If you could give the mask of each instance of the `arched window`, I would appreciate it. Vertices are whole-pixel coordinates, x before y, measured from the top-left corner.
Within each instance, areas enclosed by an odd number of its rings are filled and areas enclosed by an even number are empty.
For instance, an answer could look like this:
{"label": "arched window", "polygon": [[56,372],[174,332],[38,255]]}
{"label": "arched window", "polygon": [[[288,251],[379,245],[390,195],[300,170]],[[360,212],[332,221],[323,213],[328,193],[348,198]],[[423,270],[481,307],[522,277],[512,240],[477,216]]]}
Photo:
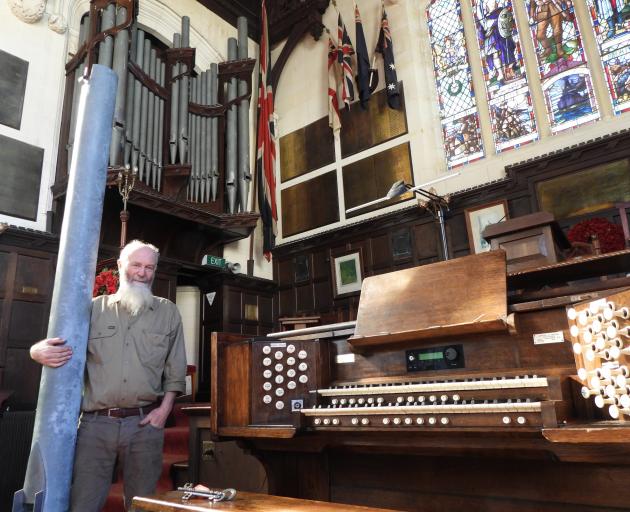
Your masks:
{"label": "arched window", "polygon": [[484,155],[478,115],[464,36],[459,0],[432,0],[426,11],[433,58],[434,72],[439,98],[442,131],[448,166],[453,167],[479,159]]}
{"label": "arched window", "polygon": [[574,11],[572,0],[529,0],[527,7],[530,28],[536,51],[538,68],[550,125],[553,133],[600,118],[583,47],[578,24]]}
{"label": "arched window", "polygon": [[630,2],[619,0],[586,0],[588,5],[598,46],[607,80],[614,111],[617,114],[630,110]]}
{"label": "arched window", "polygon": [[519,32],[513,11],[511,0],[472,0],[473,13],[482,62],[492,126],[492,131],[497,153],[532,141],[538,138],[538,134],[520,45]]}

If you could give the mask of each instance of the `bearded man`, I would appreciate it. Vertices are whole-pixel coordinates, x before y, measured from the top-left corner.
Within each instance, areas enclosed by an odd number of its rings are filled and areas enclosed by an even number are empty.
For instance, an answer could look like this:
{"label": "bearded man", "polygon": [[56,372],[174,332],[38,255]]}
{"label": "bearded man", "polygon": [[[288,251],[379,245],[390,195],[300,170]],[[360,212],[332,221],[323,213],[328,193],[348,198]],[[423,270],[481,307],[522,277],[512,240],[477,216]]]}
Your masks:
{"label": "bearded man", "polygon": [[[153,296],[151,289],[159,256],[158,248],[135,239],[122,249],[118,262],[120,286],[116,294],[93,298],[90,329],[87,352],[81,417],[77,437],[71,495],[71,512],[99,512],[107,498],[117,460],[122,468],[125,505],[128,510],[133,496],[154,494],[162,468],[163,428],[172,409],[175,397],[185,391],[186,358],[181,318],[176,306],[170,300]],[[34,344],[30,350],[31,357],[41,364],[55,368],[67,363],[73,353],[61,338],[48,338]]]}

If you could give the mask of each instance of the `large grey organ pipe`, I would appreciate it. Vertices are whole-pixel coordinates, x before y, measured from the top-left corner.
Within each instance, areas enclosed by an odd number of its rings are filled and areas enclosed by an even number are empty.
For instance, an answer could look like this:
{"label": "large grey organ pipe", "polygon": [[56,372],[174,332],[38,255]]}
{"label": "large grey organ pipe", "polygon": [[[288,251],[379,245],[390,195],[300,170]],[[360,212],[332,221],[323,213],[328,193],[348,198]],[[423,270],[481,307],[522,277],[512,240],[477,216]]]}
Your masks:
{"label": "large grey organ pipe", "polygon": [[73,350],[72,358],[63,366],[55,369],[43,367],[31,451],[23,490],[16,493],[12,510],[21,512],[27,510],[24,503],[35,504],[35,509],[47,512],[60,512],[69,510],[69,497],[78,420],[80,409],[91,309],[91,302],[104,197],[109,149],[117,83],[116,72],[96,63],[92,68],[90,79],[82,86],[79,108],[81,122],[76,127],[75,141],[58,257],[47,337],[62,337]]}
{"label": "large grey organ pipe", "polygon": [[[180,81],[179,100],[179,135],[178,139],[179,159],[180,163],[186,163],[188,144],[188,115],[189,93],[189,83],[188,70],[186,64],[181,64],[181,70],[182,76]],[[189,48],[190,20],[188,16],[182,16],[182,35],[181,44],[182,48]]]}
{"label": "large grey organ pipe", "polygon": [[[74,72],[74,80],[70,126],[68,141],[66,149],[68,154],[67,163],[67,170],[70,171],[72,160],[72,156],[74,141],[74,134],[76,126],[76,121],[78,113],[78,104],[80,96],[80,92],[81,84],[80,80],[83,75],[85,68],[85,63],[81,63]],[[79,48],[84,44],[86,39],[89,28],[89,16],[86,16],[81,22],[79,34]]]}
{"label": "large grey organ pipe", "polygon": [[[210,166],[211,188],[211,197],[212,201],[216,201],[217,195],[219,178],[218,161],[218,118],[212,117],[210,127],[211,127],[210,140],[211,147],[210,156]],[[211,63],[210,70],[210,104],[215,105],[218,101],[218,64],[214,63]]]}
{"label": "large grey organ pipe", "polygon": [[[159,114],[160,110],[160,104],[162,100],[158,95],[154,95],[153,122],[153,133],[152,150],[151,181],[150,185],[155,189],[157,188],[156,184],[157,180],[158,166],[159,136],[160,118]],[[162,70],[162,60],[156,57],[155,70],[156,82],[159,86],[163,82],[161,74]]]}
{"label": "large grey organ pipe", "polygon": [[[99,46],[99,54],[98,63],[108,67],[112,67],[112,60],[114,41],[112,36],[108,34]],[[109,4],[104,10],[102,15],[100,32],[111,29],[114,25],[116,14],[115,12],[116,4]]]}
{"label": "large grey organ pipe", "polygon": [[[135,79],[131,72],[128,72],[127,77],[127,90],[125,106],[125,135],[124,158],[125,165],[131,165],[131,158],[132,142],[133,138],[132,134],[133,130],[133,104],[135,84]],[[133,24],[131,31],[130,55],[135,56],[138,34],[137,25]]]}
{"label": "large grey organ pipe", "polygon": [[[227,112],[226,143],[226,190],[228,198],[228,212],[232,214],[236,212],[237,186],[237,105],[231,105]],[[237,78],[235,77],[228,82],[227,91],[227,99],[228,103],[234,100],[237,95]],[[228,61],[236,60],[237,56],[237,40],[234,38],[228,38]]]}
{"label": "large grey organ pipe", "polygon": [[[164,119],[164,100],[160,100],[159,105],[159,127],[157,161],[157,189],[159,192],[161,185],[161,177],[163,165],[163,141]],[[161,61],[161,67],[160,80],[159,84],[163,87],[165,86],[165,76],[166,64]]]}
{"label": "large grey organ pipe", "polygon": [[[249,101],[243,98],[238,106],[238,191],[240,210],[244,212],[248,208],[249,187],[251,179],[249,156]],[[248,37],[247,18],[243,17],[238,17],[237,21],[238,37],[238,60],[247,59],[248,55]],[[238,80],[238,96],[244,96],[248,93],[247,81],[243,80]]]}
{"label": "large grey organ pipe", "polygon": [[[177,80],[172,79],[171,87],[171,102],[170,123],[169,146],[170,163],[175,164],[176,160],[178,140],[179,110],[179,79]],[[173,48],[181,48],[181,34],[175,33],[173,37]],[[172,78],[178,76],[180,72],[180,63],[175,63],[172,69]]]}
{"label": "large grey organ pipe", "polygon": [[[127,68],[129,37],[129,31],[126,29],[118,32],[115,38],[113,54],[113,63],[112,67],[118,77],[118,86],[117,90],[112,131],[112,141],[110,147],[110,165],[115,166],[120,165],[123,152],[125,132],[126,110],[125,112],[126,98],[128,94],[127,81],[128,73]],[[116,25],[119,26],[123,24],[126,19],[127,13],[127,8],[121,7],[118,11],[116,17]]]}
{"label": "large grey organ pipe", "polygon": [[[189,158],[191,166],[191,172],[189,180],[188,193],[188,197],[190,201],[195,201],[195,187],[197,167],[196,156],[196,140],[195,136],[198,118],[198,115],[189,115],[189,131],[188,129],[190,144]],[[192,102],[196,102],[197,86],[197,79],[192,77],[190,85],[190,96]]]}
{"label": "large grey organ pipe", "polygon": [[[132,139],[131,165],[132,169],[137,168],[139,159],[140,149],[141,100],[143,87],[139,80],[135,80],[134,86],[133,101]],[[143,65],[145,34],[143,30],[137,30],[135,63],[142,68]]]}
{"label": "large grey organ pipe", "polygon": [[[138,163],[139,173],[138,178],[143,182],[144,172],[144,166],[146,158],[146,150],[147,128],[148,113],[149,91],[147,87],[142,86],[141,97],[140,123],[139,140],[139,158]],[[149,74],[151,45],[150,40],[145,38],[144,43],[144,48],[142,64],[141,66],[143,71],[148,75]]]}

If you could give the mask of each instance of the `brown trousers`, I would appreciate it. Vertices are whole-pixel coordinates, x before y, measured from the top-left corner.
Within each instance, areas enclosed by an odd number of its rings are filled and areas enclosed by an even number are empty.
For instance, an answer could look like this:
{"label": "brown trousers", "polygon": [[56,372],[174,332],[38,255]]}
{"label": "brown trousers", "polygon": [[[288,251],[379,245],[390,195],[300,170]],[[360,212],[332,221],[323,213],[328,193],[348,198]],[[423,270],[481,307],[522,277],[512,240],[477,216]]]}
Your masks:
{"label": "brown trousers", "polygon": [[112,418],[85,412],[81,417],[77,438],[71,494],[71,512],[100,512],[104,505],[110,488],[117,458],[123,471],[123,482],[125,502],[125,508],[129,510],[133,496],[154,494],[158,480],[162,470],[162,454],[164,435],[164,430],[155,428],[150,425],[140,426],[141,416],[132,416],[125,418]]}

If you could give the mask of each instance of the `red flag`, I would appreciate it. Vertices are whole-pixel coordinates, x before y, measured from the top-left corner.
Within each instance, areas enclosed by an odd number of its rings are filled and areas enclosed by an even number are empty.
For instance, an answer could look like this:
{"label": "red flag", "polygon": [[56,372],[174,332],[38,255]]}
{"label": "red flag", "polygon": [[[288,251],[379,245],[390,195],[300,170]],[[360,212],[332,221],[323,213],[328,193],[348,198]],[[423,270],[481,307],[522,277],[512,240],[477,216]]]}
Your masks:
{"label": "red flag", "polygon": [[332,128],[333,132],[340,130],[341,126],[338,103],[337,88],[337,79],[335,66],[338,50],[329,34],[328,57],[328,98],[329,126]]}
{"label": "red flag", "polygon": [[342,70],[342,101],[349,107],[350,102],[354,100],[354,91],[353,72],[351,62],[351,57],[355,52],[345,26],[339,12],[338,19],[338,49],[337,58]]}
{"label": "red flag", "polygon": [[269,262],[271,258],[271,251],[275,245],[275,239],[277,231],[277,210],[275,192],[275,164],[276,152],[274,134],[274,103],[270,69],[270,51],[268,37],[268,27],[265,0],[262,0],[261,33],[259,65],[258,122],[257,153],[256,167],[258,187],[258,200],[260,213],[263,226],[263,254]]}

